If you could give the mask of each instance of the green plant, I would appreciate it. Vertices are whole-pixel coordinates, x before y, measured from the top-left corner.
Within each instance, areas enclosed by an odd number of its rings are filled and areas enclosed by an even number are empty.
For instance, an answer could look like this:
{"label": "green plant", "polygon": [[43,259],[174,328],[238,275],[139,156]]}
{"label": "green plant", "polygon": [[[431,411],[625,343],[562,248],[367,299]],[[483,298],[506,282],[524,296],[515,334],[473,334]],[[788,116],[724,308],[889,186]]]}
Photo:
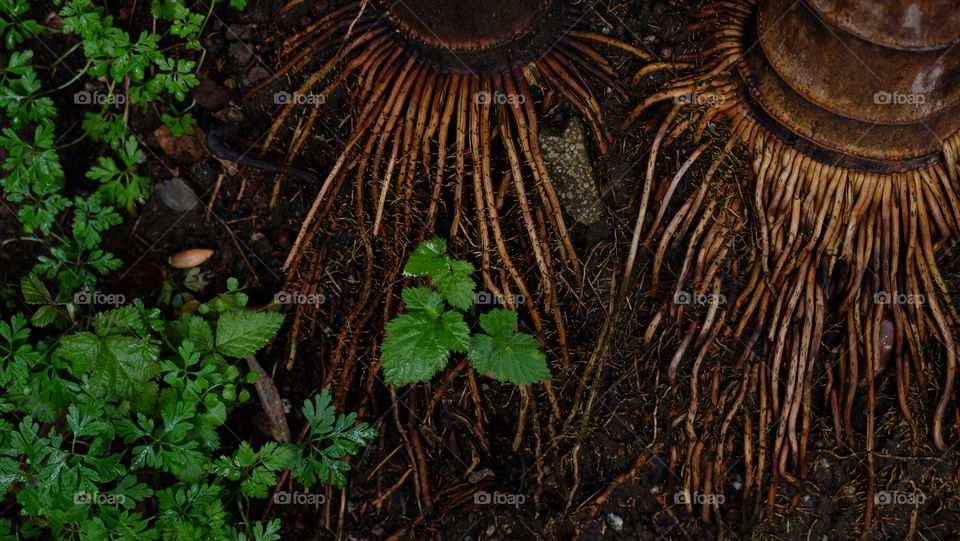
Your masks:
{"label": "green plant", "polygon": [[483,332],[472,333],[463,315],[474,304],[476,284],[471,275],[476,271],[469,262],[452,259],[447,253],[446,241],[438,238],[420,243],[403,269],[406,275],[412,277],[429,277],[433,289],[426,287],[405,288],[402,293],[407,312],[391,320],[386,327],[386,335],[381,348],[386,383],[397,385],[428,381],[446,366],[452,353],[465,353],[480,373],[492,373],[497,379],[517,384],[527,384],[550,380],[550,374],[538,341],[531,335],[517,332],[517,312],[497,308],[479,316],[479,325]]}
{"label": "green plant", "polygon": [[[172,321],[162,320],[159,310],[146,308],[141,302],[100,313],[74,313],[74,322],[81,329],[59,337],[37,336],[22,314],[0,322],[0,385],[7,391],[0,399],[0,498],[12,492],[21,511],[19,518],[0,517],[0,532],[48,530],[60,539],[278,539],[279,520],[260,525],[245,518],[250,498],[264,498],[277,482],[277,474],[287,469],[307,486],[320,482],[344,487],[348,465],[343,459],[378,435],[364,423],[356,424],[356,414],[337,415],[325,390],[301,409],[311,426],[305,441],[298,445],[269,442],[257,448],[243,440],[232,453],[225,454],[218,432],[233,408],[251,397],[244,386],[256,380],[256,372],[246,373],[235,363],[265,346],[281,326],[283,315],[251,310],[235,279],[230,279],[227,292],[200,306],[197,312]],[[49,297],[35,275],[23,280],[25,298]],[[140,503],[154,498],[156,515],[145,514]],[[234,501],[244,516],[239,522],[227,510]]]}
{"label": "green plant", "polygon": [[[312,427],[301,444],[224,445],[219,434],[231,411],[251,397],[245,386],[255,381],[257,372],[246,373],[239,360],[257,352],[271,340],[284,320],[281,314],[251,310],[237,280],[228,280],[228,291],[173,320],[138,300],[126,306],[121,295],[105,295],[115,309],[97,312],[90,300],[101,276],[118,268],[121,262],[102,248],[104,234],[123,220],[118,208],[132,212],[148,195],[151,181],[137,172],[145,153],[127,124],[131,109],[156,110],[175,136],[192,130],[191,106],[176,106],[196,83],[197,61],[179,54],[200,49],[199,36],[217,1],[211,0],[206,15],[191,12],[182,0],[155,1],[150,5],[157,33],[142,31],[135,40],[117,26],[104,7],[90,0],[58,1],[61,29],[47,28],[28,18],[31,6],[25,0],[0,0],[0,38],[11,51],[42,32],[59,33],[69,48],[49,66],[38,65],[30,48],[0,58],[0,106],[7,116],[0,137],[6,175],[0,181],[5,197],[17,205],[26,236],[0,242],[29,241],[40,243],[45,252],[20,285],[21,300],[35,309],[30,318],[18,313],[0,323],[0,489],[0,498],[10,503],[0,517],[0,540],[51,536],[61,539],[279,539],[279,519],[264,523],[248,520],[251,498],[264,498],[285,469],[304,484],[331,483],[343,488],[349,467],[345,459],[377,435],[354,415],[336,415],[326,390],[303,406],[302,413]],[[92,160],[84,176],[97,184],[93,190],[79,195],[69,192],[60,156],[86,138],[108,152]],[[56,131],[58,112],[51,94],[69,92],[82,80],[87,86],[73,94],[74,104],[85,109],[82,138],[60,145]],[[48,80],[69,59],[78,59],[82,65],[66,83],[44,90],[40,79]],[[172,284],[161,296],[160,304],[180,304],[189,297]],[[201,290],[208,277],[189,271],[181,284],[195,292]],[[164,46],[162,33],[179,38]],[[243,1],[231,0],[232,7],[243,8]]]}
{"label": "green plant", "polygon": [[[39,275],[56,280],[64,296],[80,289],[92,290],[98,277],[119,268],[121,262],[99,246],[100,234],[123,221],[117,209],[133,213],[150,193],[150,180],[137,172],[145,154],[127,123],[132,112],[155,110],[175,135],[191,132],[196,122],[189,114],[192,105],[179,105],[199,82],[195,74],[201,61],[192,58],[200,54],[199,36],[217,1],[211,0],[206,14],[192,12],[182,0],[155,1],[150,5],[155,31],[141,31],[135,38],[120,28],[102,3],[91,0],[56,0],[60,24],[57,28],[44,26],[28,16],[35,11],[26,0],[0,0],[0,40],[11,53],[5,57],[0,53],[0,106],[6,118],[0,133],[0,146],[7,157],[1,167],[6,174],[0,181],[6,198],[17,205],[26,235],[21,239],[43,242],[48,248],[34,269]],[[61,156],[84,141],[105,145],[108,153],[92,160],[83,176],[97,183],[88,195],[68,192]],[[72,141],[60,141],[69,132],[57,133],[56,123],[61,114],[53,97],[83,110],[82,136]],[[41,65],[27,44],[43,32],[58,36],[45,42],[65,45],[50,65]],[[64,71],[73,75],[68,81],[45,88],[43,82]],[[232,7],[243,8],[243,1],[231,0]]]}

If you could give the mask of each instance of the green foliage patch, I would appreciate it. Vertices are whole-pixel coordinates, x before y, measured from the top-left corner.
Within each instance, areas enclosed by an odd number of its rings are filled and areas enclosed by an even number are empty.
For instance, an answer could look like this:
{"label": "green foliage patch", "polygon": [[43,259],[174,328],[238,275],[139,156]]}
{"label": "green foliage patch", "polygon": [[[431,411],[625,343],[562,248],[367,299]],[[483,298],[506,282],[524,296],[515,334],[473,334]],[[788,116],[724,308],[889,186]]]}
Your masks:
{"label": "green foliage patch", "polygon": [[446,241],[438,238],[423,242],[414,251],[404,269],[405,275],[413,277],[429,277],[432,288],[424,287],[405,288],[402,293],[407,312],[390,321],[386,327],[386,336],[381,347],[382,361],[386,383],[400,386],[429,380],[446,366],[452,353],[465,353],[480,373],[492,373],[497,379],[517,384],[528,384],[550,380],[550,373],[538,341],[529,334],[516,332],[518,322],[517,313],[511,310],[495,309],[479,316],[480,332],[472,333],[464,315],[474,304],[476,284],[472,276],[476,269],[468,262],[452,259],[447,253]]}

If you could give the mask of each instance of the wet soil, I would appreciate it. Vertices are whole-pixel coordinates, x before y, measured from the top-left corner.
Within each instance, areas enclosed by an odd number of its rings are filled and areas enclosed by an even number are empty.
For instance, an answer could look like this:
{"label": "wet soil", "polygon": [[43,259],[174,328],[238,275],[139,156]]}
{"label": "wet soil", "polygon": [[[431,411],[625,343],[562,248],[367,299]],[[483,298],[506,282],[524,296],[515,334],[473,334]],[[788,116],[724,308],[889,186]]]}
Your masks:
{"label": "wet soil", "polygon": [[[431,423],[417,428],[427,454],[433,506],[425,509],[411,479],[401,482],[411,465],[394,425],[395,405],[385,387],[379,384],[363,415],[385,435],[354,459],[346,492],[327,490],[328,504],[319,508],[272,508],[284,521],[283,539],[383,540],[413,524],[400,538],[459,540],[594,539],[847,539],[859,536],[864,518],[864,452],[836,444],[827,420],[815,417],[808,478],[794,506],[788,505],[796,487],[782,486],[774,518],[768,520],[755,498],[739,498],[736,466],[722,504],[707,522],[676,501],[678,473],[668,468],[676,414],[684,400],[656,376],[670,361],[669,351],[642,351],[635,344],[644,327],[641,294],[635,308],[636,318],[617,331],[617,347],[602,368],[590,417],[573,419],[574,428],[552,442],[545,432],[537,441],[528,434],[515,449],[513,444],[523,399],[517,388],[479,377],[488,449],[477,444],[458,404],[465,380],[460,374],[446,390]],[[149,151],[142,170],[157,182],[182,177],[200,198],[203,206],[184,212],[173,211],[156,196],[107,237],[107,246],[128,264],[110,283],[130,297],[154,299],[163,281],[172,274],[165,261],[172,253],[191,248],[213,248],[217,254],[203,266],[214,277],[200,297],[218,292],[232,275],[248,285],[252,304],[266,304],[288,281],[281,268],[316,193],[316,187],[245,168],[233,170],[204,151],[201,134],[187,146],[198,152],[166,153],[156,133],[160,121],[154,113],[134,116],[134,127]],[[327,1],[309,2],[280,14],[281,2],[252,1],[246,15],[220,9],[203,42],[208,52],[200,74],[203,84],[195,93],[202,127],[224,120],[239,121],[243,130],[228,143],[240,151],[261,141],[281,107],[271,93],[295,89],[307,74],[293,74],[246,101],[244,93],[278,68],[278,44],[331,9]],[[893,378],[880,374],[877,488],[893,494],[890,504],[878,506],[872,538],[951,539],[960,527],[957,490],[958,455],[934,452],[921,424],[918,444],[897,410]],[[604,296],[630,234],[636,211],[632,203],[643,176],[651,136],[640,125],[624,134],[614,129],[631,108],[658,85],[654,78],[630,91],[630,103],[609,92],[601,103],[615,139],[610,156],[595,161],[608,210],[601,226],[575,226],[571,233],[591,279],[592,309],[565,297],[573,363],[587,362],[601,321]],[[360,269],[344,261],[320,288],[329,300],[315,316],[315,332],[298,334],[296,361],[286,368],[292,337],[287,327],[259,362],[273,375],[281,395],[295,405],[317,391],[353,297],[336,291],[354,291]],[[698,44],[685,30],[696,12],[696,0],[646,1],[629,0],[590,10],[582,25],[635,45],[665,60],[697,50]],[[305,147],[292,164],[324,175],[345,144],[351,111],[344,91],[331,96]],[[4,287],[10,288],[28,267],[33,247],[17,245],[3,252]],[[226,432],[265,442],[270,437],[257,427],[255,406],[239,410]],[[358,242],[352,229],[334,224],[324,237],[329,254],[351,253]],[[280,162],[300,118],[291,118],[264,159]],[[601,47],[620,70],[625,85],[640,62],[619,50]],[[16,236],[18,225],[7,207],[0,207],[0,236]],[[553,389],[566,405],[578,385],[560,375]],[[663,158],[675,168],[692,149],[678,143]],[[561,125],[570,112],[562,107],[545,115],[545,124]],[[631,469],[631,474],[597,504],[598,496]],[[303,423],[294,413],[288,420],[296,433]],[[477,488],[490,496],[492,504],[475,497]],[[440,383],[435,381],[422,396],[430,397]],[[259,501],[253,510],[263,514],[268,506]]]}

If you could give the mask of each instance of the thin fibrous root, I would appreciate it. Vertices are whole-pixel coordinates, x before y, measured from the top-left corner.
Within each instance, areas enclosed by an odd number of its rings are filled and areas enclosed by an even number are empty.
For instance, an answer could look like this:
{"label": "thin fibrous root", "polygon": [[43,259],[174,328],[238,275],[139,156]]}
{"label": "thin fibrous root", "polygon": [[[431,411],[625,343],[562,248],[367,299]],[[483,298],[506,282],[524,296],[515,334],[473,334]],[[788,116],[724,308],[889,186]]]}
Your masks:
{"label": "thin fibrous root", "polygon": [[[945,351],[944,375],[930,423],[933,443],[941,450],[947,447],[945,423],[953,402],[957,365],[957,346],[951,330],[959,321],[936,261],[938,248],[955,242],[960,231],[957,188],[960,133],[945,141],[939,163],[897,174],[866,173],[818,161],[784,143],[761,126],[743,104],[749,97],[732,65],[743,55],[744,28],[756,1],[732,0],[705,6],[700,28],[713,30],[704,64],[696,68],[652,64],[637,76],[672,67],[682,72],[632,112],[624,128],[655,104],[674,102],[655,135],[629,258],[621,286],[623,293],[634,287],[630,273],[640,246],[657,242],[651,277],[654,293],[671,248],[684,246],[685,256],[673,284],[643,337],[647,344],[671,322],[679,334],[667,372],[671,386],[689,385],[679,461],[685,490],[720,490],[739,455],[729,451],[738,438],[746,469],[743,493],[761,494],[766,481],[768,515],[773,513],[780,479],[799,487],[807,472],[805,460],[817,387],[827,380],[824,398],[837,442],[866,451],[867,529],[872,515],[876,393],[880,373],[891,358],[899,408],[918,438],[909,395],[926,396],[925,342],[932,337]],[[715,142],[698,143],[673,175],[658,174],[659,153],[683,132],[698,142],[709,122],[730,128],[727,140],[703,176],[690,174]],[[729,159],[741,145],[752,158],[748,183]],[[846,334],[834,357],[821,343],[829,325]],[[853,410],[866,401],[866,434],[858,438],[852,425]],[[672,204],[679,194],[688,193],[678,207]],[[688,190],[681,179],[696,179]],[[648,222],[648,207],[653,207],[654,219]]]}

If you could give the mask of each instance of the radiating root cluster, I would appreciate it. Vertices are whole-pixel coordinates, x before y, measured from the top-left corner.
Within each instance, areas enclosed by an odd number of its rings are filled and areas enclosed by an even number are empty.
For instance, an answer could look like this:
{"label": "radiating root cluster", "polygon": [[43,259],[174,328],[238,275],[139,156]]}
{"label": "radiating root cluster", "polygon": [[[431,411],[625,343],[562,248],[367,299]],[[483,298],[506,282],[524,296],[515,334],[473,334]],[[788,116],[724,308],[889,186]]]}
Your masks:
{"label": "radiating root cluster", "polygon": [[[458,73],[445,71],[407,50],[399,36],[370,4],[353,3],[326,17],[284,43],[290,57],[278,74],[252,91],[251,95],[291,71],[303,69],[319,54],[332,50],[333,56],[298,88],[295,95],[319,94],[291,147],[298,152],[309,135],[326,97],[352,77],[358,84],[350,93],[355,114],[347,143],[321,188],[285,265],[294,270],[347,178],[355,179],[357,212],[370,212],[371,235],[380,235],[387,220],[400,221],[418,237],[447,233],[451,239],[466,237],[479,251],[484,285],[495,297],[537,299],[525,306],[542,341],[546,337],[545,314],[551,314],[563,358],[567,358],[566,340],[557,292],[559,267],[569,268],[575,282],[582,283],[581,266],[570,239],[557,195],[539,149],[535,84],[550,95],[557,92],[571,102],[589,123],[601,152],[605,152],[607,137],[602,126],[600,107],[588,83],[591,79],[615,88],[612,66],[585,41],[604,37],[582,32],[560,36],[555,46],[533,63],[493,73]],[[540,275],[534,287],[515,260],[518,240]],[[266,148],[274,141],[279,129],[299,105],[295,99],[281,111],[265,141]],[[494,156],[506,156],[506,171],[496,171]],[[445,231],[436,231],[442,221]]]}
{"label": "radiating root cluster", "polygon": [[[831,418],[837,445],[866,451],[868,480],[867,525],[872,512],[875,375],[892,362],[900,410],[919,441],[918,415],[909,399],[912,393],[927,397],[929,380],[927,341],[931,337],[943,346],[946,360],[935,408],[930,412],[933,443],[945,450],[944,419],[953,398],[957,350],[951,329],[958,319],[935,259],[939,248],[954,241],[960,228],[960,196],[957,191],[959,135],[945,142],[940,162],[922,168],[891,174],[865,173],[816,160],[781,141],[760,124],[747,105],[748,94],[734,67],[744,53],[745,27],[756,2],[739,0],[708,5],[698,26],[712,36],[701,67],[662,63],[646,73],[669,68],[680,73],[634,111],[628,124],[654,105],[673,103],[655,137],[631,253],[631,265],[642,245],[654,253],[650,283],[656,291],[672,254],[679,257],[669,294],[647,329],[644,340],[650,343],[672,327],[677,330],[676,350],[667,370],[672,387],[688,399],[688,410],[675,422],[684,424],[681,447],[675,459],[682,467],[684,488],[692,493],[722,492],[732,469],[743,469],[745,498],[766,488],[768,513],[772,513],[779,480],[785,479],[799,488],[806,475],[805,455],[815,415]],[[710,154],[711,142],[699,145],[677,172],[662,179],[657,176],[658,153],[679,135],[690,132],[697,143],[714,122],[728,127],[730,137],[720,151]],[[727,168],[728,157],[742,144],[750,157],[750,178],[740,178]],[[834,365],[823,341],[827,327],[836,323],[844,336]],[[864,403],[867,407],[865,443],[858,443],[853,420]],[[715,158],[701,179],[687,173],[711,154]],[[675,204],[683,178],[693,181],[689,197]],[[643,236],[648,211],[654,215],[652,228]],[[751,239],[739,254],[735,242],[745,237]]]}

